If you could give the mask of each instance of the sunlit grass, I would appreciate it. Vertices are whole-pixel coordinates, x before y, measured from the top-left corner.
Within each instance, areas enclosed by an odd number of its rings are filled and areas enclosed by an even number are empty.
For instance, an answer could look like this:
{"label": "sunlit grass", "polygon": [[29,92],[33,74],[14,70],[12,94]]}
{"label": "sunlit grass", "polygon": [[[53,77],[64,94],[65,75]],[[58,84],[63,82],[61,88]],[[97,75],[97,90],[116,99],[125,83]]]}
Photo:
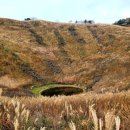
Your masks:
{"label": "sunlit grass", "polygon": [[61,87],[68,87],[68,86],[72,87],[76,87],[76,85],[62,84],[48,84],[46,85],[36,85],[32,86],[31,92],[35,95],[37,96],[41,95],[41,92],[45,90],[50,88]]}

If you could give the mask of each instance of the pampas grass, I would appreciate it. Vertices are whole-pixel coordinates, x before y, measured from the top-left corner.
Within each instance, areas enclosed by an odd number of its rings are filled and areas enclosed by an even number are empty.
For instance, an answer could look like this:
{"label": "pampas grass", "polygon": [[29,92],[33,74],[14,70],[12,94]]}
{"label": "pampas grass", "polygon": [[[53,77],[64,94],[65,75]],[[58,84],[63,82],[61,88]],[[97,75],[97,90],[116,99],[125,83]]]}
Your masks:
{"label": "pampas grass", "polygon": [[71,121],[69,124],[70,129],[72,130],[76,130],[76,126],[75,126],[74,122]]}
{"label": "pampas grass", "polygon": [[118,115],[117,117],[115,117],[116,130],[120,130],[120,127],[121,121]]}
{"label": "pampas grass", "polygon": [[94,130],[98,130],[98,118],[96,112],[96,110],[92,107],[95,105],[93,105],[89,107],[90,112],[91,112],[94,125]]}
{"label": "pampas grass", "polygon": [[126,119],[125,116],[121,113],[129,115],[129,105],[127,105],[127,110],[126,108],[124,113],[124,109],[126,103],[127,104],[130,99],[129,98],[129,93],[128,91],[128,96],[126,93],[112,94],[95,94],[81,95],[71,96],[65,97],[67,96],[51,97],[52,98],[44,97],[25,97],[17,98],[19,97],[11,98],[1,96],[0,99],[1,103],[0,104],[0,125],[3,129],[10,128],[7,130],[62,130],[82,130],[80,129],[87,130],[118,130],[122,129],[129,130],[129,124],[128,115]]}

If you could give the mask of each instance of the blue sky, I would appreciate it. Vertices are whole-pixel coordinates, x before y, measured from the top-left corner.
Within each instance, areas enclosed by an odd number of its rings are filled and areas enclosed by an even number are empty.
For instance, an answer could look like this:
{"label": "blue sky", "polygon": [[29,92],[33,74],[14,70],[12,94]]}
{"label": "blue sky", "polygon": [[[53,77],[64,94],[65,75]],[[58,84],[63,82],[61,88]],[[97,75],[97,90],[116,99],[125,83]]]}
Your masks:
{"label": "blue sky", "polygon": [[78,20],[90,19],[95,21],[97,23],[112,23],[121,18],[123,18],[130,17],[130,0],[0,0],[0,17],[10,18],[14,19],[23,20],[24,18],[31,17],[36,17],[39,19],[51,21],[54,21],[67,22],[71,20],[73,21]]}

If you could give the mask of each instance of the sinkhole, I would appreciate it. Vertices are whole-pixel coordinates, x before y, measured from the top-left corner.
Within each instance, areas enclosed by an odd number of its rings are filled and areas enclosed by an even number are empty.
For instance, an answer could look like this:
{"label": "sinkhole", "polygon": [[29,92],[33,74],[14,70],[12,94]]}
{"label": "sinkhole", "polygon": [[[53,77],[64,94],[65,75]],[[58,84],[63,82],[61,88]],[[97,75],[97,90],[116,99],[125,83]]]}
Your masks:
{"label": "sinkhole", "polygon": [[49,97],[54,96],[63,95],[68,96],[81,93],[83,92],[83,89],[76,87],[71,87],[67,86],[69,87],[58,87],[50,88],[41,92],[41,95],[46,96],[51,96]]}

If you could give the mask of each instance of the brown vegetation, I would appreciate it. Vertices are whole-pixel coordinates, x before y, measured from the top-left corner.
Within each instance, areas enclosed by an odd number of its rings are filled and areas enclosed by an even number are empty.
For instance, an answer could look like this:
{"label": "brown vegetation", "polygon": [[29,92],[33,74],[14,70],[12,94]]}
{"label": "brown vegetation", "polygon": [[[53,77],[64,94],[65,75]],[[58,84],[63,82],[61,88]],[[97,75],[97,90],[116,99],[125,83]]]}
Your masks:
{"label": "brown vegetation", "polygon": [[40,130],[41,126],[46,128],[46,130],[93,130],[91,129],[98,130],[112,130],[110,129],[117,130],[129,130],[130,126],[130,102],[129,104],[130,98],[130,93],[129,91],[125,93],[121,93],[113,94],[114,93],[99,94],[91,93],[83,94],[72,96],[65,97],[65,96],[54,97],[48,98],[50,97],[36,97],[38,98],[32,97],[10,98],[4,97],[0,97],[1,104],[0,107],[0,112],[1,110],[0,117],[1,118],[0,127],[4,130],[8,127],[8,130],[13,130],[15,127],[15,130],[28,130],[26,129],[30,127],[30,129],[35,128],[35,130]]}
{"label": "brown vegetation", "polygon": [[[60,24],[42,21],[18,21],[7,19],[0,19],[0,66],[1,64],[0,73],[0,81],[4,77],[8,76],[8,80],[10,84],[14,84],[14,78],[18,81],[22,79],[22,82],[15,85],[17,87],[22,86],[22,84],[35,83],[43,83],[43,84],[55,82],[80,84],[81,85],[90,88],[95,91],[101,92],[102,90],[107,91],[120,91],[129,89],[130,73],[129,64],[130,66],[130,49],[129,45],[130,39],[129,35],[130,33],[130,29],[126,27],[122,27],[113,25],[94,25]],[[5,87],[10,87],[7,83]]]}
{"label": "brown vegetation", "polygon": [[[129,44],[130,38],[129,39],[130,30],[129,28],[111,25],[91,25],[63,24],[51,23],[43,21],[29,21],[25,22],[6,19],[0,19],[0,66],[1,64],[0,73],[0,80],[4,77],[8,76],[8,81],[14,83],[13,79],[20,81],[21,79],[25,79],[15,87],[22,86],[22,84],[35,83],[39,82],[40,83],[60,82],[63,83],[74,83],[83,85],[96,91],[101,92],[102,90],[107,91],[111,90],[114,91],[118,90],[120,91],[129,89],[129,81],[130,77],[129,64],[130,59],[129,56],[130,52],[129,48]],[[1,84],[10,87],[13,85],[9,85],[4,82]]]}
{"label": "brown vegetation", "polygon": [[[130,130],[130,125],[130,82],[130,28],[111,25],[99,25],[61,24],[42,21],[19,21],[7,19],[0,19],[0,94],[3,96],[0,96],[0,129],[3,130],[93,130]],[[72,96],[45,97],[41,96],[37,97],[33,97],[29,90],[33,84],[48,84],[51,83],[73,84],[80,86],[88,92]]]}

